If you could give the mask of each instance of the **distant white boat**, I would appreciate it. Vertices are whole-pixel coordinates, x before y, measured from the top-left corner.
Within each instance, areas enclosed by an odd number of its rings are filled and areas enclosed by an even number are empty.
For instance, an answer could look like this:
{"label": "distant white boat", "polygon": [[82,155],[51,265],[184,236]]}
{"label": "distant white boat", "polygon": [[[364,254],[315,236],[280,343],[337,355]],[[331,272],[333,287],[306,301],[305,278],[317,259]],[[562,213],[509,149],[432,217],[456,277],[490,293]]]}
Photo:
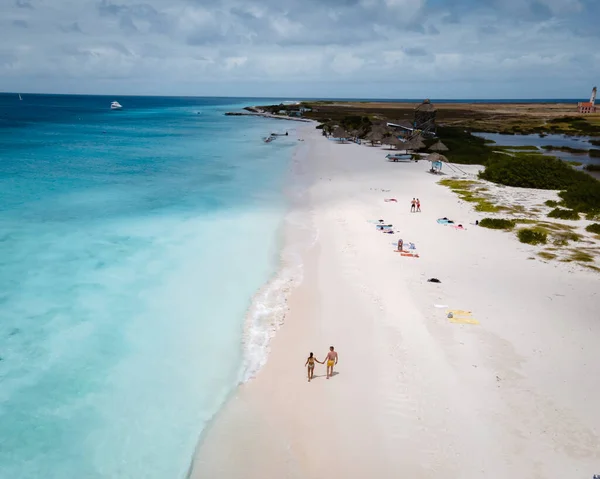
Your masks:
{"label": "distant white boat", "polygon": [[119,102],[115,101],[113,101],[110,106],[111,109],[114,110],[121,109],[122,107],[122,106]]}
{"label": "distant white boat", "polygon": [[22,98],[20,94],[18,94],[19,98],[19,100],[22,100]]}

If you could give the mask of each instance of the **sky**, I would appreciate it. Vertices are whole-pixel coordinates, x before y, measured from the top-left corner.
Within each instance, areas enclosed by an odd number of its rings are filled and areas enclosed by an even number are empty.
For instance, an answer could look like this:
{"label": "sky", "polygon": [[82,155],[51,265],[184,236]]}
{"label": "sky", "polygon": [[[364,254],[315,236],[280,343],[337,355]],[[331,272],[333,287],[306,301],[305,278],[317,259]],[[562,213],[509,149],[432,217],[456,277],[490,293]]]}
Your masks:
{"label": "sky", "polygon": [[53,93],[325,98],[408,98],[415,99],[588,98],[594,84],[600,86],[600,0],[182,0],[0,0],[0,91]]}

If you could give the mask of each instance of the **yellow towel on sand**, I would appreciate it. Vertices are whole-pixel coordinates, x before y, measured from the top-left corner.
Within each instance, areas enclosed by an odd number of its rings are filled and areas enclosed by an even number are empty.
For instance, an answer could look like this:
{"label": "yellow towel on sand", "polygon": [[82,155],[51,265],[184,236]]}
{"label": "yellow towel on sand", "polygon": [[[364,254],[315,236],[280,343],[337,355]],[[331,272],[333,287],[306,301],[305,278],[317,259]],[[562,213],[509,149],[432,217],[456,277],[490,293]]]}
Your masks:
{"label": "yellow towel on sand", "polygon": [[448,310],[447,313],[448,314],[452,313],[452,317],[448,318],[451,323],[464,324],[469,324],[476,325],[481,324],[477,320],[472,317],[472,313],[470,311],[460,310]]}

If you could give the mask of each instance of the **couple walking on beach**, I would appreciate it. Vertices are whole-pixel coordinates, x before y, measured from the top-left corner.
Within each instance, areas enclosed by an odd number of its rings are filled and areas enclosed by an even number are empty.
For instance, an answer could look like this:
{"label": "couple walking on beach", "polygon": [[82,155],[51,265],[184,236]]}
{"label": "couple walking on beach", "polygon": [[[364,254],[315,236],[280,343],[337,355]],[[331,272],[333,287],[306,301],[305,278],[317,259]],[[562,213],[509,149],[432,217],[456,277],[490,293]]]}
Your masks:
{"label": "couple walking on beach", "polygon": [[330,346],[329,351],[326,356],[325,361],[320,361],[310,352],[309,356],[306,361],[305,365],[308,369],[308,382],[310,382],[313,377],[314,372],[315,362],[322,364],[327,363],[327,380],[333,375],[333,371],[334,365],[337,365],[338,359],[338,353],[335,351],[333,346]]}
{"label": "couple walking on beach", "polygon": [[421,212],[421,210],[420,205],[421,207],[420,200],[417,198],[413,198],[411,202],[411,212]]}

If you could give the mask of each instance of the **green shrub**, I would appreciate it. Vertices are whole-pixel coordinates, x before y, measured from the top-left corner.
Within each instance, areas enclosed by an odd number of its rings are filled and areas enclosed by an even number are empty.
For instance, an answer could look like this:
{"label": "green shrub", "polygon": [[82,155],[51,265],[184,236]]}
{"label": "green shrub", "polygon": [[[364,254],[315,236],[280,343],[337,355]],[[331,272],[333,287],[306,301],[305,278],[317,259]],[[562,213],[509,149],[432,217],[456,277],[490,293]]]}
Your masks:
{"label": "green shrub", "polygon": [[546,244],[547,240],[547,235],[545,232],[533,229],[523,228],[518,231],[517,234],[519,241],[523,243],[535,245],[540,244]]}
{"label": "green shrub", "polygon": [[437,137],[450,149],[443,154],[453,163],[465,164],[486,164],[492,150],[488,145],[487,141],[483,138],[472,135],[463,128],[457,127],[448,127],[440,126],[437,130]]}
{"label": "green shrub", "polygon": [[584,166],[584,169],[588,171],[600,171],[600,165],[594,164],[588,164]]}
{"label": "green shrub", "polygon": [[555,208],[548,215],[548,217],[567,220],[580,220],[579,213],[576,211],[567,209]]}
{"label": "green shrub", "polygon": [[589,213],[599,212],[600,208],[600,182],[585,173],[581,172],[580,173],[587,176],[592,181],[588,182],[583,182],[573,185],[565,190],[560,192],[559,195],[564,201],[564,205],[571,209]]}
{"label": "green shrub", "polygon": [[494,218],[484,218],[479,222],[479,226],[487,228],[494,229],[512,230],[515,225],[515,221],[506,219]]}
{"label": "green shrub", "polygon": [[600,157],[600,150],[598,149],[592,149],[590,150],[589,151],[589,156],[592,157]]}
{"label": "green shrub", "polygon": [[586,173],[574,169],[559,159],[527,154],[518,154],[514,157],[503,155],[494,154],[490,158],[484,171],[479,174],[482,179],[509,186],[557,190],[563,190],[559,195],[564,201],[564,205],[571,209],[586,212],[592,212],[600,210],[600,182]]}
{"label": "green shrub", "polygon": [[594,223],[589,225],[585,228],[587,232],[590,232],[596,234],[600,234],[600,224],[598,223]]}
{"label": "green shrub", "polygon": [[560,203],[554,200],[548,200],[543,203],[547,206],[552,207],[557,207],[559,204]]}

